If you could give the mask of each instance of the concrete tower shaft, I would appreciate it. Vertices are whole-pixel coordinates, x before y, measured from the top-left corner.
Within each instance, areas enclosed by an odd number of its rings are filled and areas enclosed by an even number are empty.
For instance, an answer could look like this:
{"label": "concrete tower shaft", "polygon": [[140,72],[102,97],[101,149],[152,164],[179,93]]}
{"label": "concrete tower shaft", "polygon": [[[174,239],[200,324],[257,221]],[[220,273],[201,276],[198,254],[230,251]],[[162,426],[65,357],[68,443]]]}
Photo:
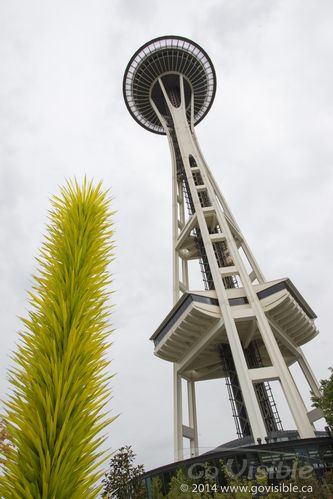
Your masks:
{"label": "concrete tower shaft", "polygon": [[[174,364],[174,444],[176,461],[183,458],[183,438],[189,439],[192,456],[198,453],[198,437],[195,394],[195,382],[219,378],[226,379],[238,436],[254,443],[266,439],[282,437],[282,426],[268,381],[279,380],[300,438],[314,437],[313,422],[323,416],[319,410],[308,411],[289,370],[291,364],[298,362],[312,391],[318,394],[318,383],[303,354],[300,347],[316,335],[315,314],[288,278],[267,282],[223,196],[202,154],[193,128],[208,111],[214,96],[216,78],[210,59],[196,44],[187,40],[189,51],[177,49],[177,37],[166,37],[158,40],[158,49],[152,41],[136,53],[126,70],[124,80],[125,101],[133,117],[145,128],[154,132],[167,135],[172,156],[173,220],[173,308],[152,336],[155,355]],[[198,290],[191,287],[189,265],[192,260],[197,260],[201,267],[204,289]],[[183,425],[182,380],[186,380],[188,395],[189,425]],[[188,63],[175,70],[177,57],[181,59],[181,53]],[[171,60],[170,65],[163,66],[162,60]],[[194,49],[201,51],[202,57],[194,53]]]}

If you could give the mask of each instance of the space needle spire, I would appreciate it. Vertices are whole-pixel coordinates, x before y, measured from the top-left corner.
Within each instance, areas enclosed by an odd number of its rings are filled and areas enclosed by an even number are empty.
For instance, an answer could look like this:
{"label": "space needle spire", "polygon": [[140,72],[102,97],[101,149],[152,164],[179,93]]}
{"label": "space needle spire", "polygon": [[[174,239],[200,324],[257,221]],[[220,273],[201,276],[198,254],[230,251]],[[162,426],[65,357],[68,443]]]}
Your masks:
{"label": "space needle spire", "polygon": [[[278,437],[284,432],[269,381],[279,382],[301,439],[315,436],[313,423],[323,415],[319,409],[307,410],[289,368],[295,361],[299,364],[313,393],[319,395],[319,385],[300,347],[313,338],[318,332],[314,324],[315,314],[288,277],[267,282],[253,255],[202,154],[195,133],[195,127],[207,114],[213,102],[216,89],[216,77],[213,65],[208,55],[199,45],[188,39],[176,36],[164,36],[148,42],[133,55],[126,69],[123,84],[124,98],[129,112],[140,125],[151,132],[167,136],[172,157],[173,221],[173,308],[152,336],[155,356],[173,363],[174,389],[174,438],[175,460],[184,459],[184,438],[189,439],[191,452],[194,457],[199,452],[195,389],[196,383],[219,378],[225,378],[231,404],[238,438],[256,443]],[[192,289],[190,267],[197,259],[202,273],[202,289]],[[188,404],[188,425],[184,424],[182,397],[184,381],[187,386]]]}

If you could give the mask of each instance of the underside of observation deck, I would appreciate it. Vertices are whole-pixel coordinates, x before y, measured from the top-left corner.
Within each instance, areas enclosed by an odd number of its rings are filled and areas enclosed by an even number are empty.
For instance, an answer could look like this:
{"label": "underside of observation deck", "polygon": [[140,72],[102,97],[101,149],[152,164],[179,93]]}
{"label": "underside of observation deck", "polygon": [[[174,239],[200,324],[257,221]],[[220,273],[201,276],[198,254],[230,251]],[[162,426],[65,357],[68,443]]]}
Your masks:
{"label": "underside of observation deck", "polygon": [[[123,83],[123,91],[125,102],[130,113],[139,124],[148,130],[158,134],[166,134],[151,104],[151,98],[158,78],[163,77],[168,90],[177,90],[179,85],[179,78],[172,78],[172,75],[183,75],[188,89],[188,94],[193,92],[194,106],[194,125],[200,122],[208,112],[214,100],[216,88],[216,77],[214,67],[207,53],[197,44],[187,38],[176,36],[164,36],[152,40],[141,47],[132,57],[125,71]],[[188,111],[188,119],[190,114],[190,105]]]}
{"label": "underside of observation deck", "polygon": [[[165,360],[184,364],[183,375],[196,381],[218,378],[227,376],[221,357],[221,345],[228,343],[225,327],[221,318],[219,305],[214,291],[201,291],[197,293],[185,293],[151,337],[155,346],[154,354]],[[314,323],[316,315],[288,278],[254,286],[264,311],[270,322],[277,341],[287,365],[293,364],[296,359],[294,350],[314,338],[318,333]],[[228,297],[236,323],[241,342],[245,349],[252,342],[256,342],[262,365],[269,365],[270,361],[255,320],[254,313],[241,287],[227,290]],[[191,349],[195,349],[196,353],[189,362],[184,362],[188,353]]]}

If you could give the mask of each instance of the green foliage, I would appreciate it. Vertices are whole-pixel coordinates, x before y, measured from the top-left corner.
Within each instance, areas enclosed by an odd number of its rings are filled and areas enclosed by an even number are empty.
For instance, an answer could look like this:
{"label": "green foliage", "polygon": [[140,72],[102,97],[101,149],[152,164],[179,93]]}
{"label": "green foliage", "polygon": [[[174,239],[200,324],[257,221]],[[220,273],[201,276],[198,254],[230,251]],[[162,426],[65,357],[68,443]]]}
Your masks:
{"label": "green foliage", "polygon": [[135,455],[130,445],[120,448],[111,459],[109,471],[105,474],[105,478],[103,480],[104,487],[102,497],[111,497],[117,499],[146,499],[146,492],[145,487],[139,478],[144,473],[144,469],[143,465],[134,465]]}
{"label": "green foliage", "polygon": [[[311,499],[315,497],[317,499],[333,499],[332,490],[332,472],[325,472],[321,480],[319,480],[311,468],[309,472],[304,473],[304,469],[302,472],[302,466],[296,466],[295,469],[296,472],[292,479],[284,483],[290,484],[294,486],[298,486],[300,488],[304,487],[308,490],[303,489],[302,498],[307,499]],[[294,494],[290,493],[291,497],[295,498],[300,496],[296,493]],[[294,463],[301,465],[302,463],[297,459]]]}
{"label": "green foliage", "polygon": [[[231,490],[223,494],[223,499],[251,499],[254,497],[260,497],[263,495],[261,494],[254,495],[254,491],[251,491],[251,487],[256,486],[268,486],[268,479],[266,471],[262,471],[258,473],[255,480],[250,480],[246,477],[234,477],[232,474],[231,476],[225,465],[223,467],[224,475],[226,478],[227,484]],[[267,499],[283,499],[284,497],[281,493],[277,492],[270,492],[264,492],[264,497]]]}
{"label": "green foliage", "polygon": [[0,486],[1,495],[7,499],[70,499],[95,498],[101,487],[96,484],[102,474],[97,470],[106,455],[98,449],[105,438],[100,432],[113,420],[106,418],[104,406],[109,396],[109,378],[106,374],[109,363],[105,356],[110,332],[109,323],[108,286],[110,278],[107,268],[111,258],[112,245],[111,216],[107,194],[101,190],[101,183],[95,187],[85,180],[81,188],[76,182],[69,182],[61,190],[60,196],[52,198],[52,209],[49,214],[48,232],[40,252],[38,274],[34,277],[33,289],[30,295],[30,309],[28,319],[22,319],[26,329],[20,335],[20,342],[14,355],[14,368],[9,372],[13,392],[7,405],[7,419],[11,436],[16,449],[11,458],[6,461],[5,474]]}
{"label": "green foliage", "polygon": [[210,467],[208,463],[205,463],[203,467],[204,471],[203,476],[195,479],[189,477],[187,471],[181,468],[177,471],[176,475],[171,479],[169,493],[167,496],[168,499],[179,499],[177,498],[188,499],[197,498],[204,499],[209,499],[212,497],[219,499],[223,496],[217,492],[218,488],[214,492],[214,487],[216,484],[216,479],[212,476]]}
{"label": "green foliage", "polygon": [[164,496],[162,490],[162,482],[159,476],[152,478],[152,499],[164,499]]}
{"label": "green foliage", "polygon": [[[170,490],[168,495],[168,499],[176,499],[180,498],[185,499],[190,499],[195,496],[192,492],[192,487],[193,479],[188,478],[186,471],[180,467],[177,472],[175,476],[173,476],[170,482]],[[196,497],[200,497],[200,495],[196,494]]]}
{"label": "green foliage", "polygon": [[333,429],[333,369],[330,367],[331,375],[328,380],[321,380],[321,388],[320,386],[321,396],[312,396],[313,405],[320,408],[323,412],[326,420],[331,429]]}
{"label": "green foliage", "polygon": [[[207,499],[211,498],[218,499],[251,499],[254,497],[264,497],[267,499],[285,499],[288,495],[288,498],[293,499],[299,498],[301,489],[303,498],[329,499],[333,499],[333,472],[325,472],[322,480],[319,480],[313,472],[309,471],[305,472],[304,466],[297,466],[293,467],[296,472],[292,479],[286,480],[282,480],[279,482],[274,481],[272,484],[278,487],[283,484],[288,488],[288,492],[276,490],[270,486],[270,482],[265,467],[258,468],[255,480],[251,480],[246,477],[236,477],[230,473],[222,461],[220,461],[220,475],[223,479],[223,484],[221,488],[211,472],[208,463],[204,467],[204,472],[200,478],[193,479],[188,478],[188,474],[185,469],[180,468],[170,481],[168,494],[165,497],[162,492],[162,483],[159,477],[155,477],[152,482],[153,499]],[[298,491],[292,491],[294,487],[298,487]]]}

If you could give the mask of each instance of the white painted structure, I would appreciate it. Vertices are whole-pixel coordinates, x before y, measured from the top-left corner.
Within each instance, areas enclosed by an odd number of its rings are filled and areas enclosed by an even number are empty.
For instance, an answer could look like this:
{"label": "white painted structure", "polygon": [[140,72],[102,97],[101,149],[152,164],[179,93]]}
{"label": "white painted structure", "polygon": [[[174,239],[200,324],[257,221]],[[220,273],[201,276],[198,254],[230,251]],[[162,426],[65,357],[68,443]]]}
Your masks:
{"label": "white painted structure", "polygon": [[[314,324],[315,314],[288,278],[267,282],[213,177],[199,147],[194,127],[207,113],[213,101],[216,83],[214,69],[208,55],[193,42],[179,37],[163,37],[148,43],[136,52],[126,69],[124,81],[124,95],[129,111],[142,126],[154,132],[167,135],[171,151],[173,175],[173,293],[174,307],[151,338],[155,344],[155,355],[173,363],[174,389],[174,438],[175,460],[183,459],[183,438],[190,439],[191,455],[197,455],[199,446],[196,411],[195,382],[217,378],[229,378],[229,392],[238,426],[238,436],[251,436],[254,443],[269,437],[270,433],[278,434],[282,427],[268,383],[271,379],[279,381],[301,439],[315,436],[313,423],[323,415],[318,409],[308,412],[288,367],[295,362],[299,363],[311,390],[318,395],[319,385],[301,350],[302,345],[313,338],[318,332]],[[200,291],[190,289],[189,262],[196,259],[200,261],[206,289]],[[183,425],[182,390],[182,379],[187,381],[189,426]]]}

